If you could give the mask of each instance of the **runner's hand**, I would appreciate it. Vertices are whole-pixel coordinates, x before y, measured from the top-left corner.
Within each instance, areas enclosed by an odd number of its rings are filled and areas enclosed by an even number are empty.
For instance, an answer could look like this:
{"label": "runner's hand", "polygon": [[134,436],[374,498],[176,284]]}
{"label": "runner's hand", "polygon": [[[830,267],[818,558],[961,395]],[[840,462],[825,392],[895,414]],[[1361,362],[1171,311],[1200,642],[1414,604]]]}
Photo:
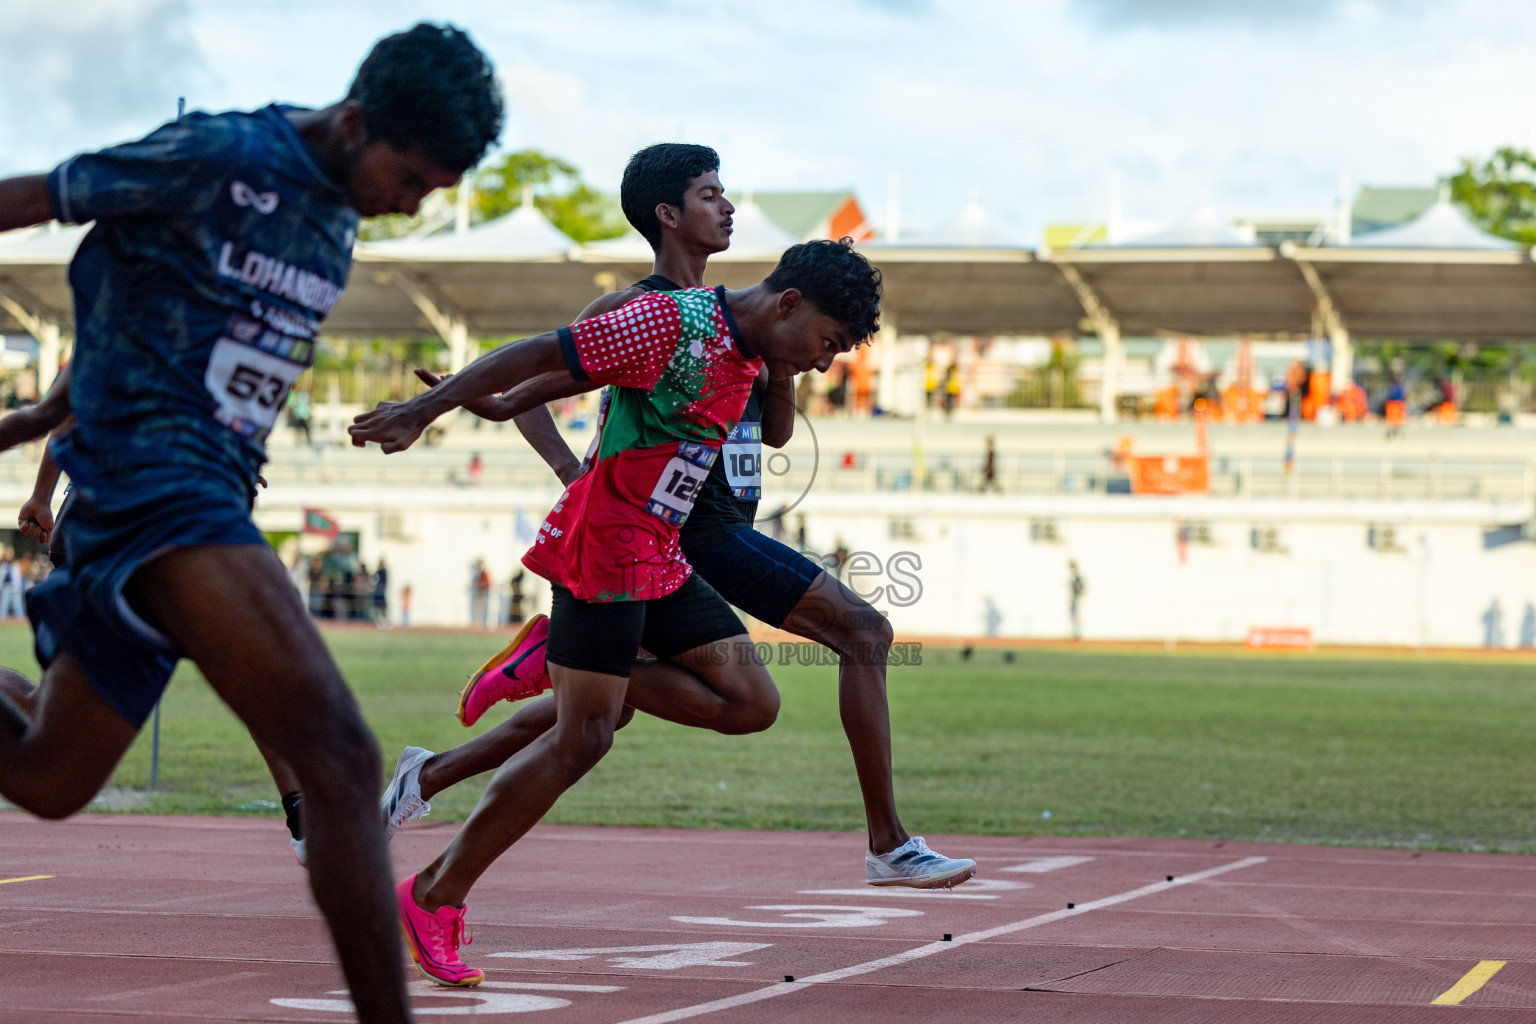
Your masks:
{"label": "runner's hand", "polygon": [[[510,417],[502,414],[500,402],[503,396],[496,395],[487,397],[465,404],[463,408],[480,418],[496,421],[504,421]],[[452,374],[439,375],[424,368],[416,368],[414,374],[429,387],[434,387],[450,379]]]}
{"label": "runner's hand", "polygon": [[420,437],[426,426],[408,403],[382,402],[371,412],[358,415],[348,430],[354,446],[363,447],[370,441],[377,442],[385,453],[394,453],[407,449]]}
{"label": "runner's hand", "polygon": [[48,545],[54,524],[53,515],[48,503],[32,497],[21,507],[18,518],[18,526],[25,535],[40,544]]}

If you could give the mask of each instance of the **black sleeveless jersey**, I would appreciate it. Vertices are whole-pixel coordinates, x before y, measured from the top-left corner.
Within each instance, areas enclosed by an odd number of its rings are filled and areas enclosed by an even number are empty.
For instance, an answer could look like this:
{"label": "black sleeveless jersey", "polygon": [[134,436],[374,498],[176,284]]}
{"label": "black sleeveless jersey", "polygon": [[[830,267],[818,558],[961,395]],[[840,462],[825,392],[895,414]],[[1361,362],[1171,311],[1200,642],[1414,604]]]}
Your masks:
{"label": "black sleeveless jersey", "polygon": [[[681,538],[685,547],[705,543],[753,526],[761,494],[761,423],[765,389],[760,380],[754,384],[740,422],[727,439],[681,530]],[[636,283],[635,287],[647,292],[682,290],[680,286],[660,274],[654,274]]]}

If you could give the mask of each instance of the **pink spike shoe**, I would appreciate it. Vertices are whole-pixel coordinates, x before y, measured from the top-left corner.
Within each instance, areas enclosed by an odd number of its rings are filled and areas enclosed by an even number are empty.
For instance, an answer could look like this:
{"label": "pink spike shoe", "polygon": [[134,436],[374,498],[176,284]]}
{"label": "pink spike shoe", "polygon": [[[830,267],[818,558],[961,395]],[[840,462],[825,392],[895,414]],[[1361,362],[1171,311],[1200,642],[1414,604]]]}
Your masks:
{"label": "pink spike shoe", "polygon": [[483,971],[464,964],[458,954],[459,944],[472,944],[472,937],[465,925],[466,907],[444,906],[430,913],[421,908],[414,899],[413,890],[416,875],[411,875],[395,886],[402,928],[407,946],[420,973],[437,984],[450,987],[470,987],[478,985],[484,980]]}
{"label": "pink spike shoe", "polygon": [[518,700],[538,695],[549,689],[551,684],[546,665],[546,649],[549,630],[549,618],[541,613],[532,617],[509,644],[472,674],[461,692],[457,716],[465,727],[473,726],[490,706],[501,700]]}

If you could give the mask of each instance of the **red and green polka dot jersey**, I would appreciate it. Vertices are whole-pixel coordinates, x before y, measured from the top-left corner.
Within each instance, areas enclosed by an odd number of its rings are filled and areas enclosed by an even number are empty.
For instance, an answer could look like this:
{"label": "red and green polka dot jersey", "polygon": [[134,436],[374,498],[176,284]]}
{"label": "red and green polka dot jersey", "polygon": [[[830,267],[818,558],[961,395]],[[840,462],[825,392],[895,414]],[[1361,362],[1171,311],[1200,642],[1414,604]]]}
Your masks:
{"label": "red and green polka dot jersey", "polygon": [[682,442],[694,442],[717,451],[743,412],[762,361],[743,350],[722,289],[649,293],[614,311],[561,330],[561,344],[572,373],[579,378],[613,386],[593,466],[568,488],[543,522],[537,540],[522,560],[529,569],[569,589],[579,599],[593,601],[651,600],[674,592],[692,573],[679,545],[679,526],[646,512],[647,501]]}

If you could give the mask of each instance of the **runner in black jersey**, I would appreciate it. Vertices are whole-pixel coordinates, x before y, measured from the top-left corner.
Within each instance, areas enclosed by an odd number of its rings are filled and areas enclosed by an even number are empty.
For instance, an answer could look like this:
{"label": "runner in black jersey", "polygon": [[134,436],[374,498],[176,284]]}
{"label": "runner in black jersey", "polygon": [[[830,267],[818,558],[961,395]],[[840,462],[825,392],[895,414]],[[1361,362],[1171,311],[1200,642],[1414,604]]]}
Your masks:
{"label": "runner in black jersey", "polygon": [[[942,857],[904,829],[895,810],[885,672],[892,631],[884,616],[805,556],[753,528],[760,491],[760,442],[782,448],[794,427],[793,372],[770,364],[754,387],[745,414],[714,465],[682,529],[681,547],[696,572],[730,603],[766,623],[823,644],[840,654],[840,713],[854,758],[868,820],[867,881],[874,885],[953,886],[974,875],[975,861]],[[581,319],[612,311],[649,292],[701,287],[708,256],[728,248],[732,210],[718,178],[718,156],[708,147],[666,144],[642,149],[625,168],[621,199],[626,216],[657,252],[653,274],[625,290],[601,296],[582,313]],[[555,723],[554,700],[545,696],[472,741],[440,754],[407,746],[382,803],[388,831],[427,812],[427,799],[453,784],[497,767]],[[630,678],[624,722],[635,708],[671,721],[732,733],[751,730],[768,712],[753,693],[699,692],[638,663]],[[478,690],[483,680],[492,700],[527,695],[543,687],[540,616],[472,679],[460,704],[460,718],[470,725],[489,702]],[[559,434],[546,407],[517,416],[518,429],[567,485],[585,468]],[[469,409],[484,417],[505,419],[494,399]],[[437,384],[437,376],[417,371],[426,383]]]}

